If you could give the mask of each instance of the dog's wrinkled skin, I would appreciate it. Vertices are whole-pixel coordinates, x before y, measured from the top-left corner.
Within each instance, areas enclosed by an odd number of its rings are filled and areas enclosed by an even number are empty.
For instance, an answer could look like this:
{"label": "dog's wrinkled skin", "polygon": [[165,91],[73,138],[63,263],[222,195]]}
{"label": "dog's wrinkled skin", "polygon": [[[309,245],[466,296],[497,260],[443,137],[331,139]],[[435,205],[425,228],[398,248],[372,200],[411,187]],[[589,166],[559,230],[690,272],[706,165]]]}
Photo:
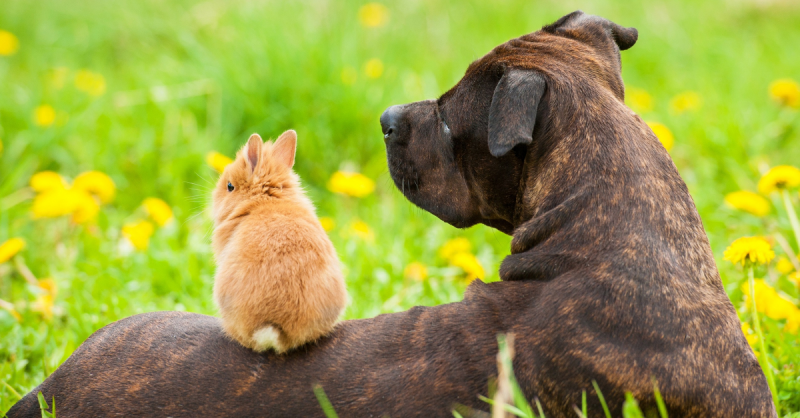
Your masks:
{"label": "dog's wrinkled skin", "polygon": [[509,332],[516,334],[514,372],[528,399],[539,398],[548,417],[573,417],[583,390],[588,392],[590,416],[600,416],[602,410],[590,382],[596,380],[614,416],[620,416],[625,391],[631,391],[649,416],[655,413],[652,378],[656,378],[671,417],[776,417],[764,375],[739,328],[738,318],[722,287],[696,208],[667,153],[641,119],[624,106],[619,53],[636,42],[636,31],[576,11],[540,31],[505,43],[470,66],[460,83],[439,99],[390,108],[382,118],[392,178],[411,201],[457,227],[483,223],[513,234],[512,253],[501,265],[502,283],[474,282],[462,302],[341,323],[332,336],[285,356],[253,353],[224,338],[217,319],[183,312],[142,314],[114,323],[95,333],[55,372],[9,411],[9,417],[38,417],[36,392],[57,400],[59,416],[323,416],[310,387],[320,382],[340,416],[450,416],[454,403],[485,410],[489,407],[476,396],[488,393],[489,379],[495,375],[496,333]]}

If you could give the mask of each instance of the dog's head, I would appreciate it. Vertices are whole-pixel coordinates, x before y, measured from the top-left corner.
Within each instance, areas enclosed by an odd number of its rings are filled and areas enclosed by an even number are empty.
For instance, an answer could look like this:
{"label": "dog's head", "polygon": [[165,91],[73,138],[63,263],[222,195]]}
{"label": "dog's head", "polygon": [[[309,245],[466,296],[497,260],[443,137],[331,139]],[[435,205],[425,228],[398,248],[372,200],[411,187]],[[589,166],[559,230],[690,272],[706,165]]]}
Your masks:
{"label": "dog's head", "polygon": [[637,41],[637,29],[622,27],[605,19],[576,11],[535,32],[510,41],[497,47],[484,57],[472,63],[459,83],[437,100],[429,100],[389,107],[380,119],[386,145],[390,173],[396,185],[410,201],[456,227],[468,227],[480,222],[510,234],[514,228],[518,193],[524,167],[527,152],[539,142],[550,140],[551,134],[569,123],[569,107],[590,102],[593,95],[612,95],[621,102],[624,96],[619,51],[629,48]]}

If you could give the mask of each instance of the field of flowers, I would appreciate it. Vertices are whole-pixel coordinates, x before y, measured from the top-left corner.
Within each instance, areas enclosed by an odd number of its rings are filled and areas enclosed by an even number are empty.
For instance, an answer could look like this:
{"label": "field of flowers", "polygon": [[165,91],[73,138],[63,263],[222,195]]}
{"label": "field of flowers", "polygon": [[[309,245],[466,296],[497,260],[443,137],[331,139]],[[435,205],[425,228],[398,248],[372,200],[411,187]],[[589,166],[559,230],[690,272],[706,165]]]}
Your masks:
{"label": "field of flowers", "polygon": [[469,63],[502,42],[537,29],[578,8],[639,29],[639,42],[622,56],[628,104],[648,122],[670,152],[700,211],[728,294],[739,311],[743,330],[766,370],[782,416],[800,416],[800,225],[796,213],[800,193],[800,4],[789,0],[614,2],[610,0],[533,2],[524,0],[367,2],[318,0],[295,2],[243,0],[103,1],[4,0],[0,20],[0,411],[4,411],[63,362],[92,332],[122,317],[157,310],[182,310],[214,315],[211,293],[214,268],[210,246],[209,197],[217,174],[253,131],[271,139],[290,127],[300,134],[296,167],[344,264],[351,301],[346,318],[359,318],[459,300],[471,279],[498,280],[497,268],[509,249],[510,237],[486,227],[456,230],[407,202],[389,180],[378,117],[388,105],[437,97],[458,80]]}

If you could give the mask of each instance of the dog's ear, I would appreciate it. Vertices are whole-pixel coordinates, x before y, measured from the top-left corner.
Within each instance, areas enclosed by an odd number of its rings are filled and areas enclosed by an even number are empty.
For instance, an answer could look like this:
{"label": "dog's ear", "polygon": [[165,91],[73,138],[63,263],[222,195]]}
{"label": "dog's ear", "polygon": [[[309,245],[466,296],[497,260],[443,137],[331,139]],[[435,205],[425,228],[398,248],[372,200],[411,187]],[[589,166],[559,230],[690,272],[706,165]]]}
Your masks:
{"label": "dog's ear", "polygon": [[546,88],[545,78],[533,70],[507,68],[495,89],[489,112],[488,125],[488,143],[491,154],[496,157],[502,156],[519,144],[531,144],[539,104]]}
{"label": "dog's ear", "polygon": [[[624,27],[604,18],[586,14],[579,10],[564,16],[555,22],[542,28],[543,31],[551,33],[558,33],[559,31],[578,30],[582,29],[588,33],[596,32],[605,34],[604,36],[610,36],[617,45],[620,50],[627,50],[635,44],[638,38],[638,33],[637,29],[633,28]],[[600,31],[592,31],[596,28],[602,29]]]}

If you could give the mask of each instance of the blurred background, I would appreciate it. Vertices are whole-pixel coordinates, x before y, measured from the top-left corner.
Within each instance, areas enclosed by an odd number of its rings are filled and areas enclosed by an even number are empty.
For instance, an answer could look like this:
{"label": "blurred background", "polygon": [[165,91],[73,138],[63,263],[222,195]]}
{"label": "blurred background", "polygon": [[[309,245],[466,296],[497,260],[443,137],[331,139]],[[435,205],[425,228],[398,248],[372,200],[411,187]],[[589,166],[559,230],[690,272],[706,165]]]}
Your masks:
{"label": "blurred background", "polygon": [[254,131],[272,139],[288,128],[299,132],[296,168],[344,264],[352,302],[345,317],[356,318],[460,300],[470,279],[496,280],[499,263],[509,252],[510,237],[481,225],[461,231],[412,206],[394,187],[389,178],[378,117],[390,105],[438,97],[459,80],[468,64],[504,41],[533,31],[578,8],[640,30],[637,45],[621,54],[628,104],[648,122],[670,152],[700,211],[730,297],[742,314],[744,331],[753,342],[742,290],[743,271],[722,259],[725,248],[739,236],[766,235],[778,254],[771,266],[756,271],[775,296],[795,307],[781,314],[763,313],[770,360],[778,381],[782,412],[800,411],[798,324],[795,238],[784,202],[778,194],[729,196],[736,191],[758,192],[758,179],[774,165],[796,164],[800,153],[800,86],[800,3],[794,0],[660,1],[642,2],[497,0],[493,2],[420,0],[378,3],[358,1],[153,0],[121,1],[4,0],[0,12],[0,256],[0,411],[38,384],[96,329],[125,316],[156,310],[182,310],[215,315],[211,294],[214,268],[210,244],[209,196],[219,170]]}

